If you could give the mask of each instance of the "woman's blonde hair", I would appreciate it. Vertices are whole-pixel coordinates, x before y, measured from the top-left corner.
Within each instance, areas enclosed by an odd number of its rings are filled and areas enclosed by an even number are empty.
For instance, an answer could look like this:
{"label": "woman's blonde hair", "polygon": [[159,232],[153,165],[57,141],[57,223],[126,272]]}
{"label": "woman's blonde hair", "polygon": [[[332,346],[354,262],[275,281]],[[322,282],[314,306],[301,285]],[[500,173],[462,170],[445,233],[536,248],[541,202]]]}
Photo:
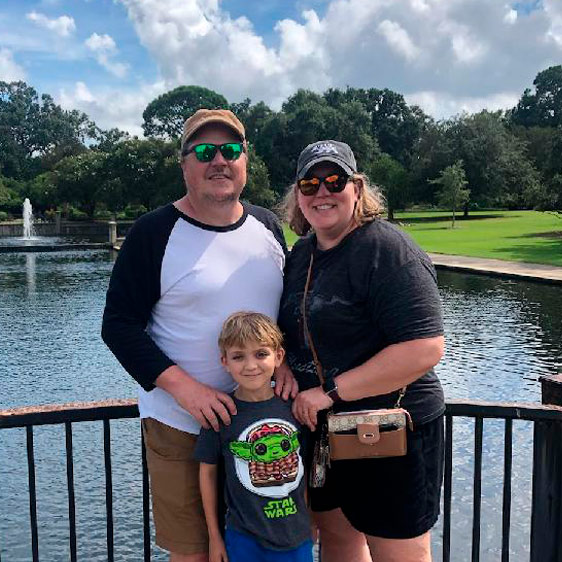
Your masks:
{"label": "woman's blonde hair", "polygon": [[[354,220],[358,226],[371,221],[382,214],[384,210],[384,198],[378,186],[370,183],[368,177],[362,173],[354,173],[349,179],[357,186],[359,193],[358,201],[355,206],[353,216]],[[298,188],[295,182],[289,188],[283,200],[281,207],[284,217],[289,226],[297,235],[302,236],[306,235],[312,228],[299,207],[297,194]]]}

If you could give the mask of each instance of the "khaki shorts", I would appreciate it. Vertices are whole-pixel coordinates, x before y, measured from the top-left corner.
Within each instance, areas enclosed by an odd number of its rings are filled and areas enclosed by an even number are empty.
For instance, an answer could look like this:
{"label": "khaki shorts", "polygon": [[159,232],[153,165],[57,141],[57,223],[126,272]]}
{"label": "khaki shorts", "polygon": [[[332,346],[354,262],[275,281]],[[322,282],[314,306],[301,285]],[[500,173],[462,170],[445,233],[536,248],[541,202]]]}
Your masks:
{"label": "khaki shorts", "polygon": [[199,463],[192,458],[198,435],[190,434],[168,426],[152,418],[144,418],[142,423],[152,499],[153,516],[156,532],[156,544],[169,552],[185,554],[208,553],[208,535],[199,488]]}

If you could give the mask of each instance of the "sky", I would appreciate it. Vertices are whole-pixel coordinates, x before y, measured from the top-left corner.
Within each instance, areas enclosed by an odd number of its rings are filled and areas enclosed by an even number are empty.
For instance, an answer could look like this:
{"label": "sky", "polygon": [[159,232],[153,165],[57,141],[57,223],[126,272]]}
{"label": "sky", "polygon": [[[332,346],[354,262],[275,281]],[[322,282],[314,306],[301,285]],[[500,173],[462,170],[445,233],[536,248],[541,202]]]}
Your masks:
{"label": "sky", "polygon": [[275,109],[300,87],[320,92],[332,87],[389,88],[403,94],[409,104],[417,104],[438,120],[463,112],[513,108],[525,88],[530,87],[537,73],[553,65],[562,64],[562,0],[335,0],[0,0],[0,81],[23,80],[41,93],[48,93],[66,109],[80,109],[103,128],[116,127],[141,136],[142,112],[152,99],[180,85],[201,85],[222,93],[231,103],[250,98],[254,104],[262,100]]}

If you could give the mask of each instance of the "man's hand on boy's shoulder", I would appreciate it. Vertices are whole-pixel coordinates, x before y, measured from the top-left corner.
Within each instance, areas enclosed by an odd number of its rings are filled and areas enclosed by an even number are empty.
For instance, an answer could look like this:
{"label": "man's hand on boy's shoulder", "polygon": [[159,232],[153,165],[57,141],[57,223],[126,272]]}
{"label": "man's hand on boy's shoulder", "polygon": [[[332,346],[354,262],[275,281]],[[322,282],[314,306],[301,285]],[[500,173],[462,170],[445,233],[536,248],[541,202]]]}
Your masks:
{"label": "man's hand on boy's shoulder", "polygon": [[160,374],[156,381],[156,385],[170,393],[179,405],[192,415],[202,427],[207,428],[212,427],[215,431],[219,431],[219,422],[229,425],[231,420],[231,416],[236,414],[236,407],[233,400],[229,395],[196,380],[180,368],[175,365]]}
{"label": "man's hand on boy's shoulder", "polygon": [[286,362],[283,362],[275,371],[274,375],[275,385],[275,394],[286,400],[297,397],[298,391],[298,384],[290,368]]}

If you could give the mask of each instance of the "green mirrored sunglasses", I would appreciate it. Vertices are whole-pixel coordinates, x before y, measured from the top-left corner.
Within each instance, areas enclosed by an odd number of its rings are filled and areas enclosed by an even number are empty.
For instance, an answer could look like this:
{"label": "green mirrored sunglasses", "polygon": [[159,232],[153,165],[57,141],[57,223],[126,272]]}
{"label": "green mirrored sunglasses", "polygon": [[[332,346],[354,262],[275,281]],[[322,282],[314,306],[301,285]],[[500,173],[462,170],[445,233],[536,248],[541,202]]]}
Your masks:
{"label": "green mirrored sunglasses", "polygon": [[211,162],[215,157],[218,150],[219,150],[224,158],[229,161],[237,160],[244,151],[244,147],[243,143],[237,142],[232,142],[219,145],[210,143],[203,143],[195,145],[183,151],[183,155],[187,155],[194,151],[196,159],[200,162]]}

